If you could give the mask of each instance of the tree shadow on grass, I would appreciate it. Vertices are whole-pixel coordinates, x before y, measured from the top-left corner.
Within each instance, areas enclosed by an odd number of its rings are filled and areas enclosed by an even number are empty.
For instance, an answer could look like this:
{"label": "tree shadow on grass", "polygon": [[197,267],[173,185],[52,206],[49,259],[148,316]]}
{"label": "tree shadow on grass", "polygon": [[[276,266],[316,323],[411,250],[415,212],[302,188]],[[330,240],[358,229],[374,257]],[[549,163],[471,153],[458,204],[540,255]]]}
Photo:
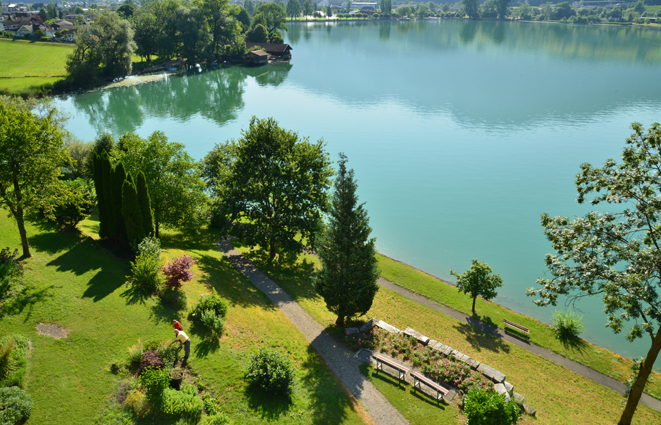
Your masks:
{"label": "tree shadow on grass", "polygon": [[290,395],[284,392],[274,393],[265,392],[255,384],[252,383],[246,387],[245,393],[249,407],[255,414],[260,416],[263,420],[273,421],[288,413],[293,404]]}
{"label": "tree shadow on grass", "polygon": [[152,298],[153,294],[149,294],[131,285],[127,285],[129,286],[120,294],[120,297],[125,298],[128,305],[132,305],[136,304],[145,305],[148,299]]}
{"label": "tree shadow on grass", "polygon": [[22,288],[15,294],[10,295],[1,305],[0,310],[0,317],[7,315],[16,315],[22,313],[27,308],[29,309],[24,322],[27,322],[30,318],[34,305],[49,298],[53,298],[53,290],[55,289],[55,285],[51,285],[41,288],[36,288],[27,286]]}
{"label": "tree shadow on grass", "polygon": [[189,327],[190,334],[194,336],[194,340],[195,342],[192,350],[197,358],[204,358],[216,352],[220,347],[220,342],[218,337],[209,329],[196,320],[190,320],[190,329]]}
{"label": "tree shadow on grass", "polygon": [[499,352],[510,353],[510,347],[502,338],[495,336],[489,332],[476,327],[470,324],[463,323],[459,323],[453,326],[457,331],[463,335],[465,339],[471,346],[475,350],[479,352],[486,350],[498,353]]}
{"label": "tree shadow on grass", "polygon": [[558,339],[565,349],[569,351],[573,351],[581,353],[585,352],[588,348],[588,344],[582,339],[576,336],[561,336],[563,337],[558,337]]}

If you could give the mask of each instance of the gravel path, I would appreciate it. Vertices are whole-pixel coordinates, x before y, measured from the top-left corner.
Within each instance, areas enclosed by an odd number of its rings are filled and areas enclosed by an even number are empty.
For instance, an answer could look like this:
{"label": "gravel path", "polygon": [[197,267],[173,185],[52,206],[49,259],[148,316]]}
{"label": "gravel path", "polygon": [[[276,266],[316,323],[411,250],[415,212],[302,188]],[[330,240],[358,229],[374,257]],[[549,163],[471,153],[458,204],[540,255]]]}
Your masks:
{"label": "gravel path", "polygon": [[365,410],[377,425],[391,425],[408,424],[408,422],[368,380],[362,375],[358,367],[363,361],[354,358],[353,353],[327,333],[322,326],[306,313],[300,305],[295,301],[273,281],[253,265],[226,240],[218,243],[218,247],[229,260],[259,289],[263,291],[271,300],[299,330],[322,357],[334,373],[346,387],[362,404]]}
{"label": "gravel path", "polygon": [[[399,294],[410,299],[474,327],[534,353],[589,379],[623,394],[626,388],[625,384],[583,365],[558,354],[505,332],[501,329],[489,325],[461,312],[444,305],[439,304],[434,301],[380,277],[378,284]],[[657,411],[661,411],[661,401],[644,393],[639,402]]]}

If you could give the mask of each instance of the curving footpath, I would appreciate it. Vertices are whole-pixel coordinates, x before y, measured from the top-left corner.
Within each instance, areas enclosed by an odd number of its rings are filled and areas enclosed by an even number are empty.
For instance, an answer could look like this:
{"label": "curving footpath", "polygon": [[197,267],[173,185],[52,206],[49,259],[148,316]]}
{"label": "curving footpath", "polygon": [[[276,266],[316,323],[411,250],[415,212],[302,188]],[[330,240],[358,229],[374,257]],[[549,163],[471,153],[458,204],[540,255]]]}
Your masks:
{"label": "curving footpath", "polygon": [[[403,296],[458,320],[484,332],[502,339],[536,354],[555,363],[563,366],[576,373],[616,391],[624,396],[626,385],[593,369],[546,349],[507,333],[500,329],[489,325],[469,315],[436,302],[400,286],[383,278],[379,278],[378,284]],[[661,412],[661,401],[643,392],[639,403]]]}
{"label": "curving footpath", "polygon": [[232,247],[228,240],[223,240],[216,244],[218,248],[256,287],[264,292],[271,300],[299,330],[322,357],[333,372],[341,381],[356,399],[360,400],[365,410],[377,425],[404,425],[409,423],[370,382],[360,373],[359,366],[363,361],[354,358],[353,353],[326,332],[323,327],[304,311],[302,307],[274,282],[246,259],[242,254]]}

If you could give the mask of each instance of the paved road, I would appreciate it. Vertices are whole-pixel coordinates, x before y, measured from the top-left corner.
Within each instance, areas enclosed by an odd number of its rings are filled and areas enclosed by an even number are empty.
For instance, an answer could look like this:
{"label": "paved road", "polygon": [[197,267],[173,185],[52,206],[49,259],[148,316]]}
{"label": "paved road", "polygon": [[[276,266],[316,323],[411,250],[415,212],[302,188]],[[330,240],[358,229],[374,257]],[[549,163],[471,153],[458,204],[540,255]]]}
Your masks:
{"label": "paved road", "polygon": [[[444,305],[439,304],[425,297],[380,277],[378,284],[397,293],[410,299],[490,334],[503,339],[508,342],[528,350],[553,362],[563,366],[571,370],[576,373],[623,394],[626,388],[626,385],[595,370],[541,347],[519,338],[500,329],[484,323],[473,317]],[[644,393],[639,402],[657,411],[661,411],[661,401]]]}
{"label": "paved road", "polygon": [[347,388],[362,404],[365,410],[377,425],[404,425],[409,423],[368,380],[360,373],[359,366],[363,361],[355,358],[353,353],[326,332],[323,327],[304,311],[302,307],[274,282],[252,264],[226,241],[218,242],[218,247],[223,253],[256,287],[264,292],[271,300],[301,332],[322,357],[331,369]]}

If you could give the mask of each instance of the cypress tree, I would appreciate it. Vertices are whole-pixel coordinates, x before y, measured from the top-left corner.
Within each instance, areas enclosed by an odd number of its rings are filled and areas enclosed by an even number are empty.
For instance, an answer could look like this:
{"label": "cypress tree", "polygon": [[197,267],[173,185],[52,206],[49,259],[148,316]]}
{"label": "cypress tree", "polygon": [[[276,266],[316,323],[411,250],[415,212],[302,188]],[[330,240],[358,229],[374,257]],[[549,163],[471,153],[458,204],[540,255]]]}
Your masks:
{"label": "cypress tree", "polygon": [[144,231],[144,236],[150,235],[154,232],[152,208],[151,207],[151,201],[146,180],[144,173],[140,171],[137,177],[137,185],[138,197],[142,214],[142,224]]}
{"label": "cypress tree", "polygon": [[130,176],[123,182],[122,189],[122,206],[121,208],[126,230],[127,240],[131,243],[138,243],[144,235],[143,221],[143,217],[141,209],[137,190]]}
{"label": "cypress tree", "polygon": [[103,202],[99,202],[100,208],[103,204],[104,213],[99,216],[106,218],[105,234],[99,236],[105,238],[116,238],[116,233],[115,216],[113,210],[112,183],[113,169],[108,154],[104,152],[101,157],[102,183],[102,191],[97,193],[98,199],[103,198]]}
{"label": "cypress tree", "polygon": [[340,153],[339,171],[334,183],[334,192],[332,196],[328,224],[316,240],[315,247],[322,265],[314,284],[316,290],[324,299],[328,309],[338,315],[336,324],[343,327],[345,318],[349,318],[366,313],[371,307],[378,288],[377,281],[379,275],[375,253],[375,239],[370,237],[369,218],[363,204],[357,205],[358,199],[356,192],[357,186],[353,170],[347,171],[346,166],[347,157]]}
{"label": "cypress tree", "polygon": [[113,167],[112,178],[112,184],[111,188],[112,198],[112,213],[114,217],[115,231],[115,239],[122,241],[128,241],[126,233],[126,227],[124,222],[124,218],[122,214],[122,186],[127,177],[124,166],[120,161]]}
{"label": "cypress tree", "polygon": [[108,233],[108,221],[106,213],[106,208],[105,199],[103,195],[103,183],[102,158],[94,152],[92,158],[94,183],[97,196],[100,225],[99,223],[99,236],[102,238],[106,238]]}

